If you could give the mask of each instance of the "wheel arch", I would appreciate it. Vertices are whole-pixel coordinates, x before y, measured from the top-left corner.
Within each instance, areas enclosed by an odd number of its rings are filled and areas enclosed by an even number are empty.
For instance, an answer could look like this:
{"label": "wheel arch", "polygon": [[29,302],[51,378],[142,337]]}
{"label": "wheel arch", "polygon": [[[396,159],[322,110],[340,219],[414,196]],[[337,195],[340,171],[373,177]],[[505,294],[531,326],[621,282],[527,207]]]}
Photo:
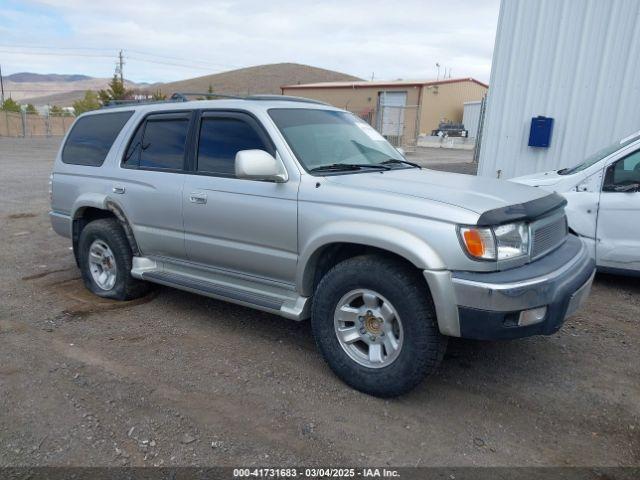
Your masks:
{"label": "wheel arch", "polygon": [[408,232],[391,227],[362,224],[358,222],[347,222],[339,224],[335,224],[321,232],[308,242],[302,250],[299,261],[296,283],[297,288],[302,296],[311,296],[319,279],[329,269],[338,262],[357,255],[369,253],[377,253],[394,257],[420,270],[445,268],[443,260],[431,246],[424,240]]}
{"label": "wheel arch", "polygon": [[140,250],[137,243],[131,226],[123,210],[117,203],[105,196],[100,196],[93,195],[79,199],[74,206],[72,217],[72,238],[73,250],[77,264],[79,261],[77,252],[80,235],[85,226],[92,221],[103,218],[116,218],[122,227],[124,231],[130,247],[134,256],[140,255]]}

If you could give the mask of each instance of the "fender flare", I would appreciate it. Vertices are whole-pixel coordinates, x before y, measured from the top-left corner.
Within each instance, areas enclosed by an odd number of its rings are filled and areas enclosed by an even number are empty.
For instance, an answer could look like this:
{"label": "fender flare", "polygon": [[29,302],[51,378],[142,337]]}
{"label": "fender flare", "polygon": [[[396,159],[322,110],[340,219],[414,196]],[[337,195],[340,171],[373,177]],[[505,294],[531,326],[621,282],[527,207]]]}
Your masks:
{"label": "fender flare", "polygon": [[427,241],[409,232],[393,227],[353,221],[344,221],[328,224],[315,233],[305,244],[301,250],[296,275],[296,286],[301,295],[310,297],[313,293],[313,286],[315,271],[319,259],[324,249],[332,244],[343,243],[373,247],[393,253],[405,259],[421,270],[430,269],[436,270],[445,269],[445,265],[440,255],[429,245]]}
{"label": "fender flare", "polygon": [[[86,194],[79,197],[74,203],[72,217],[73,222],[80,218],[85,208],[94,208],[112,213],[120,223],[124,231],[134,256],[139,256],[141,253],[134,235],[133,230],[121,206],[107,195],[93,194]],[[75,244],[76,240],[74,237],[74,251],[77,249]]]}

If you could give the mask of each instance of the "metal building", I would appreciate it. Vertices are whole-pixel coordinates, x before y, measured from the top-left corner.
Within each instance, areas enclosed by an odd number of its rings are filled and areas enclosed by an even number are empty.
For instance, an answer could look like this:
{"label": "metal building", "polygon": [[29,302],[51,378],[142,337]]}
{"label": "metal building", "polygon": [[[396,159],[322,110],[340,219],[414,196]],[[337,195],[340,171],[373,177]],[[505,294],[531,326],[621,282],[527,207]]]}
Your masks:
{"label": "metal building", "polygon": [[468,131],[468,138],[477,138],[481,109],[482,101],[472,101],[470,102],[464,102],[463,112],[463,116],[462,121],[466,130]]}
{"label": "metal building", "polygon": [[[479,175],[506,178],[574,165],[590,154],[622,137],[640,129],[640,0],[503,0],[500,11],[480,153]],[[553,118],[549,147],[529,146],[532,117]]]}

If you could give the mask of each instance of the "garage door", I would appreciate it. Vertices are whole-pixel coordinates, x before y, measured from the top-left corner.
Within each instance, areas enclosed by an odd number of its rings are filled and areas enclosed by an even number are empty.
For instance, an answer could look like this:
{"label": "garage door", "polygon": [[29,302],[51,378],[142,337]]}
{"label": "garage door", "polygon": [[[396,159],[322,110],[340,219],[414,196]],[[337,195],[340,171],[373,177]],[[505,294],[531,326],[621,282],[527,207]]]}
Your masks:
{"label": "garage door", "polygon": [[388,92],[384,91],[379,93],[378,103],[380,115],[378,117],[378,123],[377,128],[383,136],[389,136],[398,137],[403,136],[405,119],[405,110],[407,99],[407,92],[403,91],[399,92],[398,91]]}

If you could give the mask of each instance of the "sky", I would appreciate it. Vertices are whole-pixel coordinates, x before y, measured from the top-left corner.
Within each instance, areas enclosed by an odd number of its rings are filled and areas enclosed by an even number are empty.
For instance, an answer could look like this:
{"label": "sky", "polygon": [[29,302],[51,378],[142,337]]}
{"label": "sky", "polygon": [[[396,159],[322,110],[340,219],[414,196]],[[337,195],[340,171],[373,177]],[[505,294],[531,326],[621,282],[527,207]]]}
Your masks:
{"label": "sky", "polygon": [[136,82],[163,82],[195,77],[248,66],[284,62],[301,63],[339,71],[367,79],[385,80],[406,79],[434,79],[438,74],[436,63],[440,63],[440,76],[473,77],[488,83],[500,0],[327,0],[323,1],[283,0],[194,1],[136,0],[0,0],[0,63],[4,75],[19,72],[82,74],[98,77],[113,76],[118,50],[123,49],[125,77]]}

